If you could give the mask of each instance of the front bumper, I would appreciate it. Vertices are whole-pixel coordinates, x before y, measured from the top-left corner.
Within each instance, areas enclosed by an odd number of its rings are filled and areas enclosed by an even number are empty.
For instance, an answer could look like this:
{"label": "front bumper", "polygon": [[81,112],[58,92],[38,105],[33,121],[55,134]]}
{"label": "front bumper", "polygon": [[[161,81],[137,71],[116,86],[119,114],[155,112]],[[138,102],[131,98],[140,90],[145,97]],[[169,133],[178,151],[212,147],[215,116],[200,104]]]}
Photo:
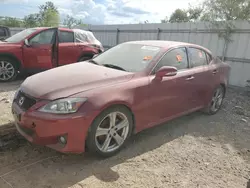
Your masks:
{"label": "front bumper", "polygon": [[[49,147],[60,152],[67,153],[81,153],[85,151],[85,142],[88,130],[94,118],[94,115],[92,116],[56,115],[44,113],[36,111],[24,111],[13,101],[12,107],[12,111],[15,121],[16,127],[19,133],[23,136],[30,142],[35,144],[42,145]],[[62,145],[59,140],[60,136],[67,136],[67,143]]]}

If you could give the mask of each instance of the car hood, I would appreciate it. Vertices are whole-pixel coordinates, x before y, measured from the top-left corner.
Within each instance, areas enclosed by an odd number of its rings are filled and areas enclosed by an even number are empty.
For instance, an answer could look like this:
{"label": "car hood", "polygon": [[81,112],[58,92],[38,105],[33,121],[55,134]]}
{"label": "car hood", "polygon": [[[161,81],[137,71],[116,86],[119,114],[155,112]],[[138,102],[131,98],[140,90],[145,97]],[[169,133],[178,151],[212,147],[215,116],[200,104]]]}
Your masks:
{"label": "car hood", "polygon": [[25,80],[21,86],[21,90],[28,95],[36,98],[52,100],[56,99],[70,96],[74,94],[101,87],[106,86],[112,85],[130,80],[134,74],[129,72],[122,71],[101,66],[86,62],[79,63],[75,63],[70,65],[67,65],[49,70],[29,77]]}

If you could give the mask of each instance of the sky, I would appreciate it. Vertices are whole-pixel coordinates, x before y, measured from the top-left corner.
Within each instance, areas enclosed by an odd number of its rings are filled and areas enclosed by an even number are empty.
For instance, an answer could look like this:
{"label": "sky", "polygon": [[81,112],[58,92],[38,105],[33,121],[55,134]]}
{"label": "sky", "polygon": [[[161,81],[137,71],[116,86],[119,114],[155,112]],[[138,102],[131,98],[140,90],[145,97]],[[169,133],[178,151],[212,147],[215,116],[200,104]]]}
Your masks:
{"label": "sky", "polygon": [[[203,0],[51,0],[58,8],[60,15],[62,21],[68,14],[78,19],[82,19],[84,23],[89,24],[93,24],[97,25],[104,24],[129,24],[143,22],[147,20],[150,23],[158,23],[167,16],[170,16],[173,11],[178,8],[183,9],[188,8],[189,4],[193,6],[197,4]],[[22,18],[26,15],[38,12],[38,6],[44,3],[49,0],[0,0],[0,16],[6,16]]]}

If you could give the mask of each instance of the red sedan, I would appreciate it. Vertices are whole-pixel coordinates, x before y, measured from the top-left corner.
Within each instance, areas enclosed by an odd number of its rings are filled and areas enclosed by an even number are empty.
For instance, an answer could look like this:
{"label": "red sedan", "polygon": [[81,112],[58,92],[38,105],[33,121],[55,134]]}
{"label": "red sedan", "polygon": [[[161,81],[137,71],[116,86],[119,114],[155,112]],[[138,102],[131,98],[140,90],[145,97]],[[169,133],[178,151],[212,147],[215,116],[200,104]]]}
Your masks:
{"label": "red sedan", "polygon": [[184,43],[165,41],[133,41],[118,45],[108,50],[91,60],[52,69],[27,78],[23,83],[15,96],[12,107],[17,129],[27,140],[34,143],[47,146],[61,152],[82,153],[86,149],[105,157],[113,155],[121,149],[132,134],[154,126],[172,119],[201,109],[209,114],[215,114],[220,109],[225,95],[230,67],[219,59],[212,56],[210,51],[200,46]]}

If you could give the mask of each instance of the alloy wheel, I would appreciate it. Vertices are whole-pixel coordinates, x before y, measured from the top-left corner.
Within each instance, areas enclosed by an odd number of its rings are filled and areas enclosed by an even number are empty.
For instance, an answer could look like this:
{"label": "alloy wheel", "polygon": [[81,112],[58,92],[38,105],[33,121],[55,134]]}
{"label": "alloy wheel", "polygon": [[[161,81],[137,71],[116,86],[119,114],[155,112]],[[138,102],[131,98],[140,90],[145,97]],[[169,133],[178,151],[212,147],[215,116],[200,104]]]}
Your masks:
{"label": "alloy wheel", "polygon": [[13,64],[7,61],[0,61],[0,80],[2,81],[6,81],[11,79],[15,74],[15,69],[13,65],[11,65]]}
{"label": "alloy wheel", "polygon": [[129,121],[125,114],[124,114],[120,112],[111,112],[106,116],[104,117],[98,126],[95,135],[95,139],[96,145],[101,152],[108,153],[116,150],[120,148],[128,136],[129,130]]}

